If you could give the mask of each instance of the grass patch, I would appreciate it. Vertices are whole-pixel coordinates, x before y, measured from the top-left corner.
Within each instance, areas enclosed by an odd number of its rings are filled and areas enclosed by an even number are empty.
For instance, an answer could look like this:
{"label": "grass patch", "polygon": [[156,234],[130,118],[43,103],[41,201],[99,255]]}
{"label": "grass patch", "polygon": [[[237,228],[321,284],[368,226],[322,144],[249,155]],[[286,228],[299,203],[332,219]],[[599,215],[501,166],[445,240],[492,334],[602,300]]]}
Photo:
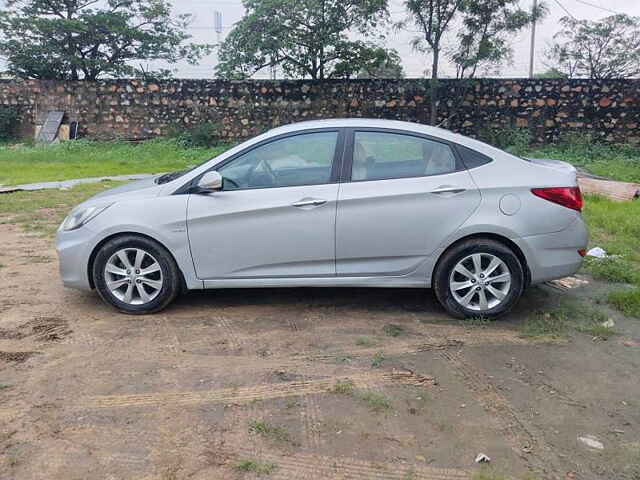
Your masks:
{"label": "grass patch", "polygon": [[638,243],[640,236],[640,201],[622,202],[614,202],[601,197],[593,196],[586,196],[585,201],[584,217],[589,227],[592,246],[599,246],[605,249],[609,255],[616,255],[612,258],[600,259],[588,259],[585,263],[585,269],[596,278],[616,283],[626,283],[634,285],[635,289],[610,292],[608,299],[609,303],[628,316],[640,317],[640,249]]}
{"label": "grass patch", "polygon": [[473,475],[472,480],[507,480],[506,476],[498,472],[486,469],[479,472],[477,472]]}
{"label": "grass patch", "polygon": [[615,180],[640,183],[640,151],[637,146],[627,145],[611,145],[595,142],[588,136],[584,135],[580,136],[573,135],[567,137],[557,144],[543,146],[526,152],[523,156],[538,158],[548,158],[565,161],[579,167],[583,168],[593,174],[607,177]]}
{"label": "grass patch", "polygon": [[394,324],[387,324],[383,326],[383,332],[387,335],[393,337],[397,337],[404,332],[404,328],[401,326]]}
{"label": "grass patch", "polygon": [[57,181],[77,178],[142,173],[159,173],[183,169],[209,159],[225,151],[230,146],[222,146],[210,148],[186,148],[174,139],[158,139],[137,143],[132,143],[121,141],[101,142],[84,140],[64,142],[55,145],[17,146],[0,145],[0,184],[12,185],[45,181]]}
{"label": "grass patch", "polygon": [[554,312],[542,312],[540,311],[528,317],[520,328],[520,335],[523,337],[539,337],[560,338],[565,336],[568,330],[566,318],[561,314]]}
{"label": "grass patch", "polygon": [[0,223],[7,223],[18,224],[26,231],[44,235],[53,235],[62,221],[73,207],[90,197],[104,190],[121,184],[121,182],[99,182],[101,183],[80,185],[67,190],[58,189],[27,192],[19,192],[2,195],[0,203]]}
{"label": "grass patch", "polygon": [[270,424],[262,420],[250,420],[248,429],[251,433],[259,435],[263,437],[282,442],[290,442],[290,437],[289,432],[283,427]]}
{"label": "grass patch", "polygon": [[354,383],[349,380],[344,381],[338,381],[333,387],[330,391],[332,393],[344,395],[351,395],[354,393],[355,387]]}
{"label": "grass patch", "polygon": [[268,475],[276,471],[278,467],[275,463],[265,462],[261,462],[257,460],[253,459],[242,459],[235,465],[235,469],[242,472],[252,473],[256,473],[258,475]]}
{"label": "grass patch", "polygon": [[640,318],[640,288],[637,287],[629,290],[615,291],[610,293],[607,301],[627,316]]}
{"label": "grass patch", "polygon": [[357,391],[353,382],[349,380],[344,381],[340,381],[335,384],[330,391],[332,393],[342,395],[351,396],[363,402],[371,410],[377,413],[383,412],[391,409],[392,408],[390,400],[385,396],[379,393],[370,391],[362,392]]}
{"label": "grass patch", "polygon": [[614,283],[621,283],[640,284],[640,272],[636,270],[636,265],[632,262],[623,258],[617,257],[602,258],[602,259],[587,257],[583,266],[594,278],[603,280]]}
{"label": "grass patch", "polygon": [[485,327],[490,325],[493,323],[492,320],[486,317],[482,316],[474,316],[463,320],[462,324],[465,326],[472,326]]}
{"label": "grass patch", "polygon": [[566,301],[554,308],[544,311],[535,312],[527,318],[520,328],[521,337],[558,339],[564,337],[572,330],[598,337],[606,340],[615,333],[614,329],[603,325],[608,319],[607,315],[597,308],[572,301]]}
{"label": "grass patch", "polygon": [[640,202],[636,201],[628,202],[616,202],[597,196],[585,196],[584,217],[589,227],[591,238],[591,246],[599,246],[605,249],[608,254],[620,256],[612,259],[589,259],[585,267],[595,276],[611,281],[640,284],[640,248],[638,248],[638,239],[640,239]]}
{"label": "grass patch", "polygon": [[370,347],[375,345],[376,343],[375,341],[367,337],[361,337],[356,340],[356,344],[357,346]]}
{"label": "grass patch", "polygon": [[391,409],[391,404],[388,398],[380,393],[374,392],[361,392],[356,395],[358,399],[364,402],[368,407],[370,409],[375,412],[380,413]]}
{"label": "grass patch", "polygon": [[371,365],[372,367],[377,368],[381,366],[382,364],[386,359],[385,354],[381,351],[380,351],[373,355]]}

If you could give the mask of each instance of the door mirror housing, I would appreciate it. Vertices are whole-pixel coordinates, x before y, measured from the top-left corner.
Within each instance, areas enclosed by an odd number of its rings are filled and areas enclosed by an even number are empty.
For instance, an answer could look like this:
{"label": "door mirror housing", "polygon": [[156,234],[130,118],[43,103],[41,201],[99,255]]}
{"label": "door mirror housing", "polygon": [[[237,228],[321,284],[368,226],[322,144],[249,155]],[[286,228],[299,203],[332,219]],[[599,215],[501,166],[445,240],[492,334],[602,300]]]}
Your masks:
{"label": "door mirror housing", "polygon": [[203,193],[208,193],[218,191],[222,189],[223,183],[223,179],[220,173],[216,171],[211,171],[206,173],[202,176],[198,182],[197,186],[198,192]]}

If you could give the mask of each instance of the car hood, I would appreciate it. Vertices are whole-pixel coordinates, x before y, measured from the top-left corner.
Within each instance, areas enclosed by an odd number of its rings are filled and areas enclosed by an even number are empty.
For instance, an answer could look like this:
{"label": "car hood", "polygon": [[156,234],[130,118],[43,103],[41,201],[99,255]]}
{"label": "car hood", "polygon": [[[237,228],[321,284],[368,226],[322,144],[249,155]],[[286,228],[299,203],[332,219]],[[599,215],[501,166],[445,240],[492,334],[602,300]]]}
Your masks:
{"label": "car hood", "polygon": [[156,182],[157,176],[150,177],[138,180],[116,187],[104,191],[97,194],[90,198],[90,200],[97,199],[106,199],[106,197],[113,197],[115,196],[124,198],[129,197],[150,196],[156,196],[161,187]]}
{"label": "car hood", "polygon": [[156,176],[134,181],[117,187],[115,187],[101,192],[91,197],[75,207],[74,211],[78,209],[84,208],[95,205],[111,204],[137,198],[149,198],[157,196],[161,192],[163,185],[156,184],[155,181],[158,176]]}

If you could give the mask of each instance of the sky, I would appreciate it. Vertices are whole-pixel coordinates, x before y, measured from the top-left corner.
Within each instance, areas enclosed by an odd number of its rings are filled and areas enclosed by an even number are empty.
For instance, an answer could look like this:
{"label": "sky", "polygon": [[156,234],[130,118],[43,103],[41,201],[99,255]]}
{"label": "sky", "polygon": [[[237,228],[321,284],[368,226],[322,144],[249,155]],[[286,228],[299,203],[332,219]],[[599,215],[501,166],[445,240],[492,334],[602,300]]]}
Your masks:
{"label": "sky", "polygon": [[[569,13],[578,19],[597,20],[615,13],[624,13],[640,17],[640,0],[545,0],[549,8],[548,16],[536,26],[535,72],[545,71],[545,52],[554,35],[559,29],[558,20]],[[216,43],[217,37],[213,27],[214,10],[222,11],[224,28],[222,38],[229,32],[233,24],[242,18],[243,9],[241,0],[174,0],[174,7],[176,12],[193,14],[195,18],[190,30],[195,42]],[[406,76],[410,78],[423,77],[425,70],[430,63],[428,55],[413,51],[410,43],[416,33],[391,31],[387,38],[386,46],[397,50],[401,56]],[[525,29],[513,39],[514,54],[512,64],[506,65],[493,76],[508,77],[528,77],[531,29]],[[204,59],[196,66],[179,64],[176,76],[187,78],[211,78],[216,59],[215,54]],[[390,9],[393,23],[405,18],[403,0],[390,0]],[[455,68],[446,62],[441,67],[442,76],[455,76]],[[534,0],[520,0],[521,8],[531,8]],[[268,78],[268,72],[256,75],[256,78]]]}
{"label": "sky", "polygon": [[[545,52],[554,35],[559,29],[558,19],[569,14],[578,19],[597,20],[615,13],[624,13],[640,17],[640,0],[544,0],[549,8],[548,15],[537,26],[535,52],[535,72],[541,72],[547,69],[545,62]],[[216,44],[219,36],[214,29],[214,11],[221,11],[223,19],[223,31],[220,36],[222,40],[242,17],[244,11],[241,0],[172,0],[175,14],[188,13],[193,15],[193,21],[189,28],[193,42]],[[424,77],[426,68],[431,64],[429,55],[413,51],[411,41],[418,33],[407,31],[398,32],[389,28],[386,46],[397,50],[401,57],[407,78]],[[528,77],[531,29],[523,29],[513,40],[514,54],[512,63],[504,65],[498,72],[494,72],[491,76],[498,77]],[[175,76],[179,78],[213,78],[217,57],[215,53],[203,59],[198,65],[190,65],[184,62],[168,67],[175,70]],[[406,18],[403,0],[389,0],[389,9],[391,13],[390,25]],[[455,68],[445,60],[440,68],[441,77],[455,76]],[[534,0],[519,0],[522,8],[531,8]],[[255,78],[268,78],[269,72],[255,74]],[[167,67],[167,65],[153,62],[150,67]],[[5,1],[0,0],[1,7]],[[447,41],[452,43],[453,37]]]}

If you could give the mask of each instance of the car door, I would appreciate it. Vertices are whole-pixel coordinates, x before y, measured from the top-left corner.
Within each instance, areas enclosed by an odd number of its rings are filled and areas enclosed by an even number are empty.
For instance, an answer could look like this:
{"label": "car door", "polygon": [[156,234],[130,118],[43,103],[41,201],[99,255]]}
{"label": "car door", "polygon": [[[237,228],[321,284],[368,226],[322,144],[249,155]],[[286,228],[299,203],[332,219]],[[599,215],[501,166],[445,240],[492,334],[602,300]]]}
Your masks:
{"label": "car door", "polygon": [[480,194],[470,175],[447,143],[428,137],[395,131],[364,129],[349,132],[345,165],[338,201],[336,225],[336,267],[338,276],[404,275],[413,271],[467,220],[480,203]]}
{"label": "car door", "polygon": [[197,277],[204,280],[284,277],[318,277],[335,275],[335,213],[337,197],[339,164],[342,151],[341,131],[336,129],[298,133],[265,141],[236,156],[215,169],[223,176],[223,190],[208,194],[191,194],[188,203],[188,235]]}

